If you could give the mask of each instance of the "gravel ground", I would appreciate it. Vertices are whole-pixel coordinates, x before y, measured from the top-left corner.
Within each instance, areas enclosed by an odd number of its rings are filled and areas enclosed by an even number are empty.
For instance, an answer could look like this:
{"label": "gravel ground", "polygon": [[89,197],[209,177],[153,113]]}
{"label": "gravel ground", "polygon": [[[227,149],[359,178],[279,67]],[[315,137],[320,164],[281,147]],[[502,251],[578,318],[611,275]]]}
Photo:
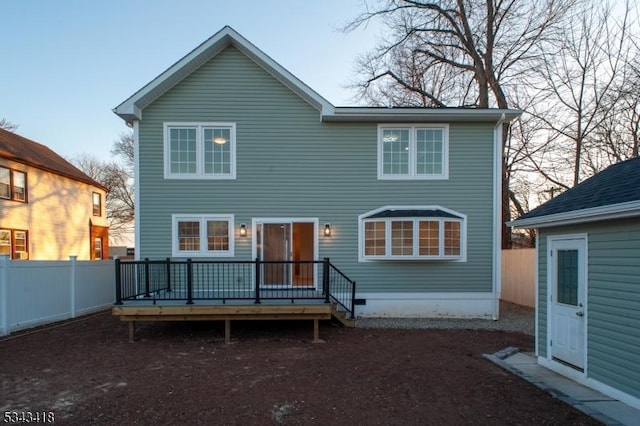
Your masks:
{"label": "gravel ground", "polygon": [[527,307],[503,301],[500,301],[500,317],[497,321],[481,319],[461,319],[439,318],[358,318],[356,322],[356,327],[360,328],[383,329],[455,329],[478,330],[497,330],[515,332],[521,332],[530,335],[534,335],[534,308]]}

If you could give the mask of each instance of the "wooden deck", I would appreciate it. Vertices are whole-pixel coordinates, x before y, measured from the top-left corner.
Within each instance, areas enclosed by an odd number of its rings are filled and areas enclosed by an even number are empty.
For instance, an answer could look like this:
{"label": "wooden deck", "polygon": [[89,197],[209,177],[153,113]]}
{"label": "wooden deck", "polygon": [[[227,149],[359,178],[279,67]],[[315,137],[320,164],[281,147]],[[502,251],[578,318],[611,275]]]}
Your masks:
{"label": "wooden deck", "polygon": [[135,336],[135,323],[139,321],[192,321],[196,320],[215,321],[220,320],[225,322],[225,343],[230,343],[231,337],[231,320],[313,320],[313,343],[322,342],[319,336],[319,320],[328,320],[334,317],[346,326],[354,326],[355,322],[346,318],[333,304],[319,303],[312,300],[295,303],[264,303],[258,304],[246,303],[223,304],[218,301],[207,302],[200,300],[196,304],[170,303],[164,300],[161,305],[135,301],[113,307],[112,314],[129,323],[129,341],[133,343]]}

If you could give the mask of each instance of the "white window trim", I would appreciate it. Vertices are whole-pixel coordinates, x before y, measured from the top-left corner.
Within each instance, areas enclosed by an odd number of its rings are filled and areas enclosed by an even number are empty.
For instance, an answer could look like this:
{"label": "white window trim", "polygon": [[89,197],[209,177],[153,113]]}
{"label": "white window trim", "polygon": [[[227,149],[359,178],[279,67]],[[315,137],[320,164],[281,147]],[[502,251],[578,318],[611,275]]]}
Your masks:
{"label": "white window trim", "polygon": [[[164,179],[190,179],[223,180],[232,180],[236,179],[236,124],[229,122],[167,122],[163,124],[164,164]],[[203,133],[205,128],[230,128],[231,139],[230,160],[230,173],[226,174],[218,174],[204,173],[204,160]],[[171,164],[169,136],[169,128],[196,128],[196,173],[171,173]]]}
{"label": "white window trim", "polygon": [[[197,257],[234,257],[235,223],[234,214],[172,214],[172,229],[171,233],[172,243],[172,257],[186,258]],[[221,251],[207,250],[207,235],[206,222],[209,220],[225,220],[229,223],[228,227],[229,249],[225,251]],[[195,251],[185,251],[179,250],[178,231],[178,223],[184,221],[196,221],[200,222],[200,250]]]}
{"label": "white window trim", "polygon": [[[466,262],[467,252],[466,248],[467,244],[467,216],[459,212],[436,205],[437,206],[385,206],[359,215],[358,220],[358,256],[359,262],[366,262],[384,260],[435,261],[460,262]],[[413,221],[413,251],[414,255],[391,255],[391,221]],[[436,256],[430,255],[419,255],[418,221],[438,221],[441,223],[439,229],[439,245],[441,254]],[[385,255],[371,256],[373,255],[365,255],[365,237],[364,226],[365,222],[375,222],[386,222],[385,229]],[[460,223],[460,255],[444,255],[444,221],[455,221]],[[385,210],[440,210],[451,214],[458,217],[454,218],[421,216],[419,217],[414,216],[385,218],[373,218],[369,219],[369,217]]]}
{"label": "white window trim", "polygon": [[[449,177],[449,125],[445,123],[426,123],[406,124],[382,123],[378,125],[377,137],[378,139],[378,154],[377,152],[378,166],[377,173],[378,180],[447,180]],[[416,173],[416,133],[417,129],[443,129],[443,144],[442,173],[438,174],[420,175]],[[409,173],[404,175],[394,174],[384,174],[383,149],[383,139],[382,135],[384,129],[406,129],[410,130]]]}

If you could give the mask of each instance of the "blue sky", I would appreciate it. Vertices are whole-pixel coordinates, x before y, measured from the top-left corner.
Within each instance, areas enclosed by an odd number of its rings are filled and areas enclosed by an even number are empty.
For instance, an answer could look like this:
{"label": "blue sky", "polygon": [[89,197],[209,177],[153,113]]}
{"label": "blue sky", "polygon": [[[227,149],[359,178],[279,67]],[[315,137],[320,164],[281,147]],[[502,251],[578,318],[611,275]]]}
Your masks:
{"label": "blue sky", "polygon": [[113,142],[126,127],[112,109],[224,26],[229,25],[316,91],[335,105],[354,105],[353,93],[344,87],[353,80],[356,56],[373,47],[378,33],[373,27],[345,34],[337,30],[363,10],[362,0],[208,0],[57,0],[1,0],[0,12],[3,18],[0,31],[0,117],[20,125],[16,133],[46,145],[68,159],[87,153],[108,160]]}

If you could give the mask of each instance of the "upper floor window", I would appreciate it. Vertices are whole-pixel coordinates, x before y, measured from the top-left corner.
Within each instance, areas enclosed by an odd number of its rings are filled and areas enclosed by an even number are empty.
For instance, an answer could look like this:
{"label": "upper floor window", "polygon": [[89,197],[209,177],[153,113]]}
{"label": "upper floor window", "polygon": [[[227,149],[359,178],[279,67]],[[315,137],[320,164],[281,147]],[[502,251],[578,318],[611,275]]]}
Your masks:
{"label": "upper floor window", "polygon": [[407,125],[378,125],[378,179],[448,179],[448,125],[444,124]]}
{"label": "upper floor window", "polygon": [[9,255],[11,259],[20,259],[25,260],[29,258],[27,231],[22,230],[0,229],[0,255]]}
{"label": "upper floor window", "polygon": [[101,216],[102,214],[102,195],[99,193],[93,192],[92,196],[93,212],[93,216]]}
{"label": "upper floor window", "polygon": [[26,179],[26,173],[8,168],[4,167],[0,167],[0,198],[8,199],[16,201],[25,202],[27,201]]}
{"label": "upper floor window", "polygon": [[227,257],[233,256],[234,251],[233,230],[234,219],[232,215],[179,215],[177,214],[172,216],[172,255],[177,257],[204,256]]}
{"label": "upper floor window", "polygon": [[465,260],[466,228],[466,216],[456,212],[440,207],[433,207],[410,208],[400,207],[385,207],[359,216],[360,224],[359,228],[360,238],[360,260],[369,260],[399,259],[406,260]]}
{"label": "upper floor window", "polygon": [[235,123],[165,123],[164,127],[165,149],[165,178],[208,179],[235,179],[236,173],[235,155],[236,145],[236,138]]}

